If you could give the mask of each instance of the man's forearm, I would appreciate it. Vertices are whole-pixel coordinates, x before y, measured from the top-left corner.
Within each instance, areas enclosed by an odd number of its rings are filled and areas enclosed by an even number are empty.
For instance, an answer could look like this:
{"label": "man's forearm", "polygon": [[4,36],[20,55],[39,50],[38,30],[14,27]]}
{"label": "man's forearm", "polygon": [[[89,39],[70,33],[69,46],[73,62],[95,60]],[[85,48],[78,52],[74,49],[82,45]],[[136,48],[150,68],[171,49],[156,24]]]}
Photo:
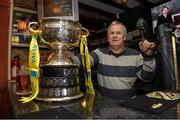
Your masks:
{"label": "man's forearm", "polygon": [[152,57],[148,58],[144,58],[144,60],[142,68],[140,74],[140,76],[139,76],[143,81],[150,82],[154,79],[156,66],[156,62],[154,58],[155,57]]}

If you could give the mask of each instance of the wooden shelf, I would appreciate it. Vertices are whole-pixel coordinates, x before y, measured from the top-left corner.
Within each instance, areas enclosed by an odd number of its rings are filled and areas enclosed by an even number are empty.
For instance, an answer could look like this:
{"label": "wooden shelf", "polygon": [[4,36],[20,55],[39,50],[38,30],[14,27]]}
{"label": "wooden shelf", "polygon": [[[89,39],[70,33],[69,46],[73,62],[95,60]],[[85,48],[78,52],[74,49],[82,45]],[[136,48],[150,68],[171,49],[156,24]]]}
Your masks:
{"label": "wooden shelf", "polygon": [[20,35],[27,36],[31,36],[30,33],[24,33],[16,32],[12,32],[12,35]]}
{"label": "wooden shelf", "polygon": [[34,14],[37,14],[37,11],[23,8],[18,7],[14,7],[13,10],[23,12]]}
{"label": "wooden shelf", "polygon": [[[25,43],[12,43],[12,47],[27,48],[29,47],[29,44]],[[39,49],[40,48],[48,49],[48,47],[41,45],[39,45]]]}

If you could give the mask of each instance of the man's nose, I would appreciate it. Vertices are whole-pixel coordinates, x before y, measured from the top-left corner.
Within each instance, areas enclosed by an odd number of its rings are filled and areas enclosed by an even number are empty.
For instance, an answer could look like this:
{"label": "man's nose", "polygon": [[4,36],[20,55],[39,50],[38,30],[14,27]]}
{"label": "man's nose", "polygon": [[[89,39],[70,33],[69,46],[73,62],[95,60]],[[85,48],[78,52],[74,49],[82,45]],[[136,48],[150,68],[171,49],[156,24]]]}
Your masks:
{"label": "man's nose", "polygon": [[117,33],[113,33],[113,37],[117,37]]}

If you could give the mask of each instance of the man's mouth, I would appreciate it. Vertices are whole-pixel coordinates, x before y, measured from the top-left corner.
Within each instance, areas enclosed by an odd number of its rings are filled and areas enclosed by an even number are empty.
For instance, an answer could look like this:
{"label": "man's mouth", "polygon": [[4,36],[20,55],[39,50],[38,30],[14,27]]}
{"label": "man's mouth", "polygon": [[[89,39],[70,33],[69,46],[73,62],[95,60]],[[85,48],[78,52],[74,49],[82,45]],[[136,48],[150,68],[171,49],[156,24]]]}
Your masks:
{"label": "man's mouth", "polygon": [[117,39],[113,39],[112,41],[119,41]]}

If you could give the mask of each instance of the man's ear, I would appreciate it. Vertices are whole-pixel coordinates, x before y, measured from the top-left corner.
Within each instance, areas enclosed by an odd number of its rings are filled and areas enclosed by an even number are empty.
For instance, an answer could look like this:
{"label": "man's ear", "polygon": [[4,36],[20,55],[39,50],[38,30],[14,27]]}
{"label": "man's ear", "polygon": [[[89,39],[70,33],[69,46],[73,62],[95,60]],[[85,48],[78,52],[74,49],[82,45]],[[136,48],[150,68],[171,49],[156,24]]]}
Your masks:
{"label": "man's ear", "polygon": [[124,41],[128,40],[126,38],[126,34],[124,37]]}

